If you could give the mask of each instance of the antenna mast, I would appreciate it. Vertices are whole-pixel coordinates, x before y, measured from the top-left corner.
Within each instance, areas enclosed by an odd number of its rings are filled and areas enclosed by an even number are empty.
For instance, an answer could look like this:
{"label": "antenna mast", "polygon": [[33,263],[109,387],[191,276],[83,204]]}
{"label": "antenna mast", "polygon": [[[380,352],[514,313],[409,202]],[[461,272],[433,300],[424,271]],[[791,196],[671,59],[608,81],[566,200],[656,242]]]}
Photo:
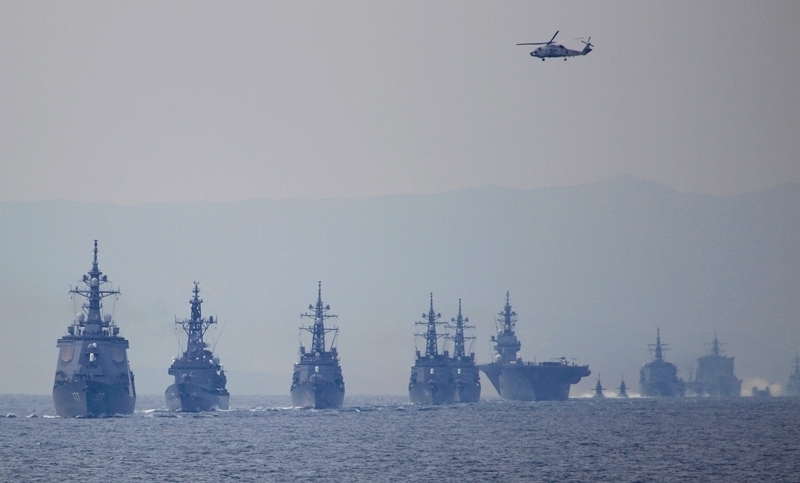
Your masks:
{"label": "antenna mast", "polygon": [[204,353],[207,346],[203,339],[205,334],[210,326],[218,322],[213,316],[206,318],[202,318],[202,310],[201,306],[203,301],[199,296],[200,291],[198,282],[194,282],[193,296],[189,302],[191,306],[191,317],[188,319],[184,318],[180,319],[176,317],[175,324],[180,326],[186,333],[188,338],[186,351],[183,356],[184,359],[191,360],[204,360]]}
{"label": "antenna mast", "polygon": [[470,319],[462,317],[461,300],[459,298],[459,304],[458,317],[451,319],[451,324],[447,324],[446,327],[455,329],[455,335],[451,337],[447,336],[454,341],[454,352],[453,357],[460,358],[466,357],[465,342],[467,340],[475,339],[475,337],[465,337],[464,333],[464,329],[473,329],[476,327],[467,325]]}
{"label": "antenna mast", "polygon": [[435,312],[433,304],[433,294],[431,291],[430,296],[430,307],[428,313],[421,315],[425,321],[415,322],[415,325],[422,325],[428,327],[424,334],[417,333],[416,336],[424,337],[426,341],[426,348],[425,357],[438,356],[437,338],[442,337],[437,334],[436,327],[438,325],[442,325],[445,323],[439,321],[441,314]]}
{"label": "antenna mast", "polygon": [[302,313],[301,317],[314,319],[313,325],[309,327],[300,327],[312,334],[312,353],[326,353],[325,333],[339,330],[336,328],[325,328],[324,321],[329,318],[338,318],[338,315],[329,314],[327,313],[330,309],[330,305],[324,305],[321,298],[321,281],[318,281],[318,299],[315,305],[309,305],[309,310],[314,311],[313,313]]}

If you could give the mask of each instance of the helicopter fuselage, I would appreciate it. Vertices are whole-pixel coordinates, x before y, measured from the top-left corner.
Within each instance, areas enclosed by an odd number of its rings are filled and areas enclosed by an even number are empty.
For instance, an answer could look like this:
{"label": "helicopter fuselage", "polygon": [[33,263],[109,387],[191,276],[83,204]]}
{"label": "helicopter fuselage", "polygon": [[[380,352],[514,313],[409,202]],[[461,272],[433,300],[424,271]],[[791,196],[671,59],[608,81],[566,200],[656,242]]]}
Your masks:
{"label": "helicopter fuselage", "polygon": [[586,55],[591,51],[591,47],[589,45],[582,51],[569,49],[559,44],[550,44],[538,48],[529,53],[532,57],[539,58],[543,60],[546,58],[562,58],[566,59],[568,57]]}
{"label": "helicopter fuselage", "polygon": [[585,45],[584,49],[580,51],[569,49],[560,44],[553,43],[559,32],[557,31],[550,40],[546,42],[534,43],[520,43],[516,44],[525,46],[530,45],[542,45],[530,53],[531,57],[539,58],[543,61],[547,58],[564,58],[565,61],[569,57],[586,55],[592,50],[591,37],[590,37],[585,41],[581,40]]}

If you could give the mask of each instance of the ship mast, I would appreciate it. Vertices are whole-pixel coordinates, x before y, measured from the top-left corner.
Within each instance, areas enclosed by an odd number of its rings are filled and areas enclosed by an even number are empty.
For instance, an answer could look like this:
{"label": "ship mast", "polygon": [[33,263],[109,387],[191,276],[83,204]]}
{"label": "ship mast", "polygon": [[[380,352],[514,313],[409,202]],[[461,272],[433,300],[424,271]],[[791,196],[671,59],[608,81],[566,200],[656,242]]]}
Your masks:
{"label": "ship mast", "polygon": [[324,323],[325,319],[332,318],[338,318],[338,315],[329,314],[327,313],[330,309],[330,305],[323,305],[321,297],[321,280],[318,283],[318,299],[315,305],[309,305],[309,309],[315,313],[303,313],[300,317],[310,318],[314,319],[314,324],[309,327],[300,327],[312,334],[312,353],[322,353],[326,352],[325,336],[326,332],[337,331],[339,328],[325,328]]}
{"label": "ship mast", "polygon": [[105,319],[101,317],[102,299],[108,296],[115,295],[122,293],[117,289],[101,290],[101,284],[109,282],[107,276],[100,271],[98,265],[98,242],[94,239],[93,262],[91,270],[83,276],[81,281],[86,285],[86,288],[70,287],[69,293],[79,295],[87,299],[87,303],[81,304],[86,316],[85,322],[80,316],[77,321],[78,325],[84,327],[84,333],[89,334],[97,334],[102,332],[104,328],[108,327],[112,321],[109,315]]}
{"label": "ship mast", "polygon": [[714,356],[720,356],[720,344],[718,340],[716,332],[714,334],[714,339],[712,342],[712,347],[711,354]]}
{"label": "ship mast", "polygon": [[465,342],[467,340],[473,339],[476,337],[464,337],[464,329],[473,329],[476,327],[467,325],[470,319],[462,317],[461,299],[459,299],[458,317],[451,319],[451,323],[446,326],[455,329],[455,334],[452,338],[454,342],[454,352],[453,357],[458,358],[466,357]]}
{"label": "ship mast", "polygon": [[175,319],[175,324],[181,326],[186,333],[188,338],[186,351],[182,357],[186,360],[203,360],[203,352],[207,345],[203,339],[204,335],[210,326],[218,321],[212,316],[206,319],[202,317],[201,308],[203,301],[199,296],[200,291],[198,282],[194,282],[193,296],[189,302],[191,306],[191,317],[188,319]]}
{"label": "ship mast", "polygon": [[796,356],[793,360],[795,365],[794,366],[794,375],[798,377],[800,377],[800,355],[796,351]]}
{"label": "ship mast", "polygon": [[499,326],[497,330],[497,336],[491,336],[490,340],[496,343],[494,349],[497,354],[496,362],[509,363],[513,362],[517,360],[517,354],[521,348],[521,344],[517,338],[514,331],[517,320],[517,313],[513,311],[510,302],[510,294],[507,290],[506,297],[506,302],[503,311],[499,313],[496,321]]}
{"label": "ship mast", "polygon": [[515,325],[517,321],[517,313],[512,311],[512,308],[510,304],[510,292],[507,291],[506,298],[506,302],[504,308],[502,312],[498,314],[501,318],[503,325],[502,330],[504,334],[511,335],[515,335],[514,333]]}
{"label": "ship mast", "polygon": [[663,353],[668,350],[668,344],[662,344],[660,337],[660,326],[657,330],[657,336],[656,345],[648,344],[648,348],[649,348],[653,357],[653,362],[659,363],[664,362]]}
{"label": "ship mast", "polygon": [[436,331],[436,326],[444,323],[438,321],[442,315],[435,312],[433,304],[433,294],[431,291],[430,296],[430,307],[427,314],[423,313],[422,316],[425,320],[420,322],[415,322],[415,325],[422,325],[427,326],[426,334],[414,334],[418,336],[424,337],[426,341],[426,348],[425,357],[437,356],[438,354],[437,340],[439,336]]}

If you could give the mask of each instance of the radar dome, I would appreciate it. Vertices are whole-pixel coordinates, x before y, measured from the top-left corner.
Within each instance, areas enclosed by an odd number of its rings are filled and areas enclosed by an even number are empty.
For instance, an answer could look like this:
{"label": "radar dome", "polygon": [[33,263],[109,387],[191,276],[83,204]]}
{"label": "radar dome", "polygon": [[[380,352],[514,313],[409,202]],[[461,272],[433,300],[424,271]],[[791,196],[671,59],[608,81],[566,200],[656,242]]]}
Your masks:
{"label": "radar dome", "polygon": [[96,278],[92,278],[91,281],[91,286],[93,287],[97,287],[99,284],[99,280]]}
{"label": "radar dome", "polygon": [[81,312],[82,313],[78,313],[76,319],[80,322],[84,322],[85,320],[85,314]]}
{"label": "radar dome", "polygon": [[104,322],[109,323],[110,323],[112,319],[112,315],[109,313],[105,313],[103,317]]}
{"label": "radar dome", "polygon": [[213,359],[214,364],[219,364],[220,360],[218,356],[217,358],[216,355]]}

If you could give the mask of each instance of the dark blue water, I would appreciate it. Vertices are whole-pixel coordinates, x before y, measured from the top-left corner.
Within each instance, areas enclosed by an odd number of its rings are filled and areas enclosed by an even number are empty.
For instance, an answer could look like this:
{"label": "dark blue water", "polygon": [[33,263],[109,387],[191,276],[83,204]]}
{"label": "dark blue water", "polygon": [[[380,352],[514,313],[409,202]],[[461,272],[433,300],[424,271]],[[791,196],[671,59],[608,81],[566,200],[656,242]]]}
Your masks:
{"label": "dark blue water", "polygon": [[512,481],[579,482],[590,481],[800,481],[800,398],[685,399],[573,400],[563,402],[514,403],[496,400],[476,404],[427,408],[410,406],[403,398],[346,398],[346,409],[318,411],[287,408],[289,398],[251,397],[231,398],[232,411],[192,415],[166,412],[161,397],[140,397],[133,416],[102,419],[62,419],[47,416],[55,413],[49,396],[0,396],[0,414],[13,413],[16,417],[0,417],[0,482],[75,481],[97,482],[114,481],[214,482],[229,481],[352,481],[356,482],[447,481]]}

